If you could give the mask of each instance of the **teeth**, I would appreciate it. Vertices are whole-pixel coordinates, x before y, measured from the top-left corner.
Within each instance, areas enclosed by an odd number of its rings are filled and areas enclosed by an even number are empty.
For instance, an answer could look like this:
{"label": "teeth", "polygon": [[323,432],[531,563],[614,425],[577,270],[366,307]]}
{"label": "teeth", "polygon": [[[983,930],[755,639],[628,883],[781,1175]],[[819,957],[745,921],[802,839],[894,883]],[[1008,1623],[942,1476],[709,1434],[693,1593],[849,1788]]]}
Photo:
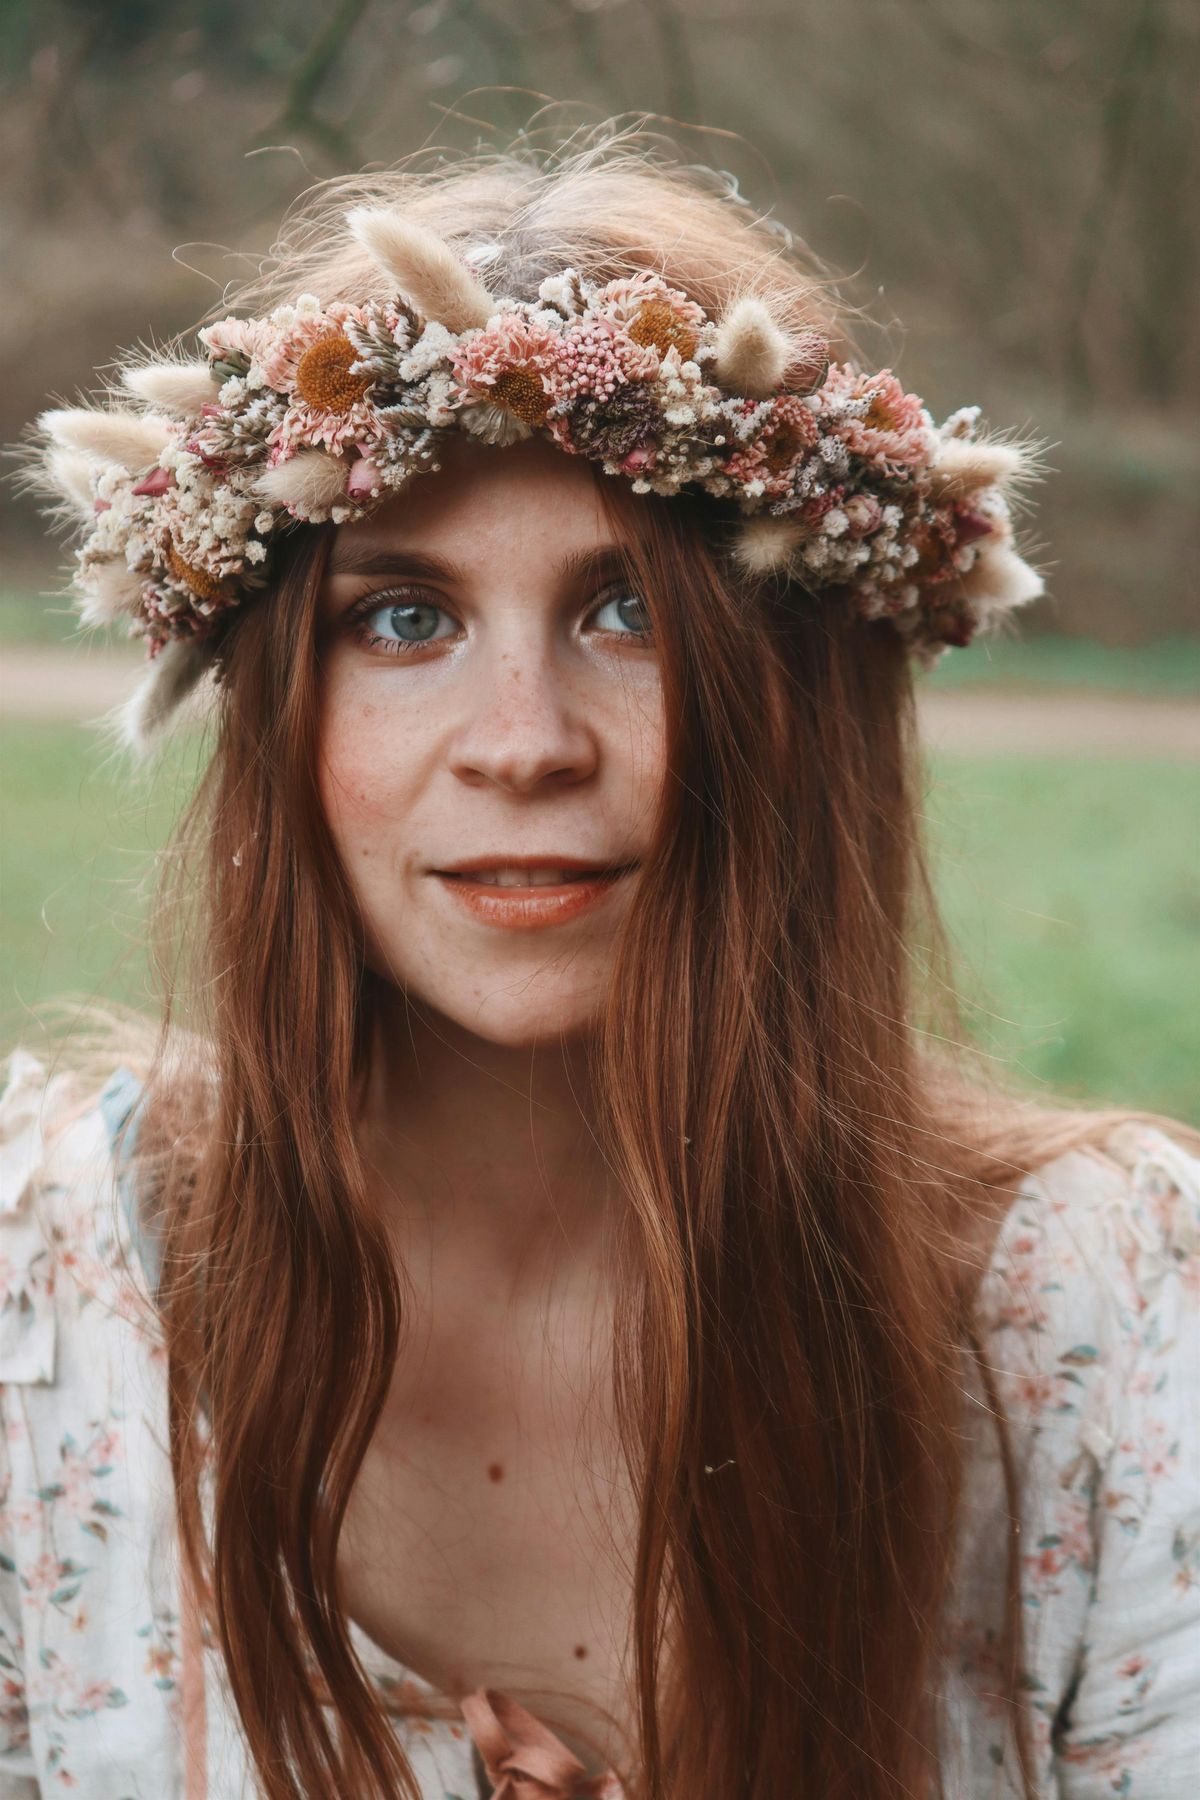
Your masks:
{"label": "teeth", "polygon": [[485,885],[504,887],[525,887],[559,885],[574,877],[570,876],[563,870],[535,868],[531,869],[503,869],[471,872],[470,879]]}

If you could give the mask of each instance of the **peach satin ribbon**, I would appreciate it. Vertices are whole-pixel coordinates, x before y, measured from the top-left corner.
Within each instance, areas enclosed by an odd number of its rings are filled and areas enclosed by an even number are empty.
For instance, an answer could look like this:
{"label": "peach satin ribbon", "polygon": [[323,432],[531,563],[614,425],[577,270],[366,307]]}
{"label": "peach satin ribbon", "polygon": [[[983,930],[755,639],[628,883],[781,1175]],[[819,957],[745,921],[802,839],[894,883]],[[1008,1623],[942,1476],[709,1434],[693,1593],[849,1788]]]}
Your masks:
{"label": "peach satin ribbon", "polygon": [[488,1778],[495,1784],[490,1800],[624,1800],[624,1789],[612,1770],[588,1779],[583,1765],[552,1732],[512,1698],[497,1689],[480,1688],[460,1700],[461,1711],[482,1756]]}

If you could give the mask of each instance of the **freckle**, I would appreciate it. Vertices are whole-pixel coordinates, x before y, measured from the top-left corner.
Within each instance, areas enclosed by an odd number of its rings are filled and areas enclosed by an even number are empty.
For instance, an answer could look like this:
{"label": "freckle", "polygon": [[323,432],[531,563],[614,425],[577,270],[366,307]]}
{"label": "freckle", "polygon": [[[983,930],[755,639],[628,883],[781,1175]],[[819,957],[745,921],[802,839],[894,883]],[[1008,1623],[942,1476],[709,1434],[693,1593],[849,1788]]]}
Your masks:
{"label": "freckle", "polygon": [[498,1463],[494,1463],[488,1466],[487,1474],[489,1479],[493,1482],[498,1482],[502,1480],[504,1472],[502,1466]]}
{"label": "freckle", "polygon": [[429,1413],[425,1413],[422,1417],[422,1422],[426,1424],[430,1423],[432,1415]]}
{"label": "freckle", "polygon": [[578,1659],[584,1659],[588,1655],[585,1645],[577,1645],[574,1649],[574,1656]]}

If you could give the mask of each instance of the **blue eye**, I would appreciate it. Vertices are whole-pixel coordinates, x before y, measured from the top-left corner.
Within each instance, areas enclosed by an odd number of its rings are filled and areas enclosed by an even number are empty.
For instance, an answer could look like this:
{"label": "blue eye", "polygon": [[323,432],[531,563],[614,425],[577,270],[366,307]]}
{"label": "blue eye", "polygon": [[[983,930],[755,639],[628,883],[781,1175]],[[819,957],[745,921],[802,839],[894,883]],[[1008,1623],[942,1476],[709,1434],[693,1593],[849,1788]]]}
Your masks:
{"label": "blue eye", "polygon": [[627,614],[617,611],[624,624],[632,627],[632,631],[616,628],[620,635],[649,636],[651,629],[650,618],[644,602],[634,589],[628,588],[618,588],[597,610],[597,616],[610,607],[621,609],[628,606],[632,610]]}
{"label": "blue eye", "polygon": [[[419,590],[412,590],[412,597],[404,597],[409,590],[393,590],[381,605],[378,593],[366,597],[349,610],[348,622],[361,642],[370,648],[386,650],[390,655],[410,654],[426,644],[454,637],[455,620],[446,610],[422,595]],[[593,619],[612,609],[616,622],[599,627],[604,635],[651,642],[652,630],[645,606],[637,591],[621,584],[609,589],[609,595],[587,615]],[[453,628],[438,635],[438,615]]]}
{"label": "blue eye", "polygon": [[434,639],[437,615],[448,618],[441,608],[427,601],[402,601],[377,608],[368,614],[362,615],[362,623],[369,635],[381,642],[395,645],[401,649],[415,648]]}

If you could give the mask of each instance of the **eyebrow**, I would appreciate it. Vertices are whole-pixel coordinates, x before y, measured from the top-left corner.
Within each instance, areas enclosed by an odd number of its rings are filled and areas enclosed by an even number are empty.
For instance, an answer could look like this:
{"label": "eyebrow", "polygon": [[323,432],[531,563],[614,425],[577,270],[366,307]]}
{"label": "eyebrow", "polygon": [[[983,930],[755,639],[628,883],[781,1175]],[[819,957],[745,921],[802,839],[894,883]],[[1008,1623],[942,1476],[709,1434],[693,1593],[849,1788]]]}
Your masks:
{"label": "eyebrow", "polygon": [[[469,579],[461,566],[450,560],[413,550],[349,545],[332,552],[327,575],[406,575],[467,585]],[[628,552],[621,544],[608,544],[570,553],[559,562],[558,573],[564,579],[575,579],[586,576],[598,568],[625,564]]]}

